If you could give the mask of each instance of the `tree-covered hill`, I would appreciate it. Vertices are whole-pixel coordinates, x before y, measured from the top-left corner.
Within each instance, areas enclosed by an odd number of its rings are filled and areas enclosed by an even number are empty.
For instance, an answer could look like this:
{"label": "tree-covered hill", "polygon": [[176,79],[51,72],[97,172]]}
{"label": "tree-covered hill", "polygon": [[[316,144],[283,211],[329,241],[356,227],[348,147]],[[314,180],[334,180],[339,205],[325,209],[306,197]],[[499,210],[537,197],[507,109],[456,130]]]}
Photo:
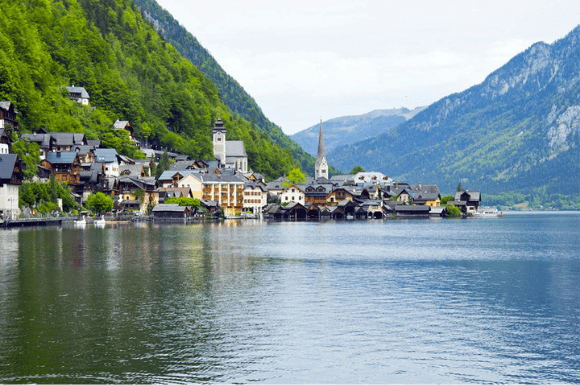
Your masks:
{"label": "tree-covered hill", "polygon": [[[327,153],[332,152],[335,148],[377,136],[391,129],[397,125],[410,119],[426,107],[417,107],[411,111],[406,108],[389,109],[375,110],[365,114],[359,115],[337,117],[323,122],[324,142]],[[318,146],[319,128],[319,124],[317,124],[290,136],[291,138],[310,154],[316,157]]]}
{"label": "tree-covered hill", "polygon": [[329,160],[339,168],[347,170],[358,164],[367,169],[375,169],[399,180],[438,184],[442,191],[453,191],[460,181],[463,187],[495,194],[506,192],[521,193],[532,198],[537,195],[546,197],[559,194],[578,196],[580,183],[580,26],[553,44],[537,43],[488,76],[484,82],[465,91],[441,99],[410,120],[380,136],[337,149],[328,155]]}
{"label": "tree-covered hill", "polygon": [[184,57],[188,59],[216,84],[221,100],[233,111],[234,115],[238,115],[248,121],[253,122],[257,130],[261,133],[265,133],[276,144],[291,151],[295,160],[299,162],[304,171],[314,176],[314,168],[315,158],[308,154],[296,143],[282,131],[280,127],[268,120],[256,102],[243,88],[238,82],[226,73],[206,49],[199,43],[195,37],[176,21],[170,13],[157,4],[156,0],[132,0],[141,9],[145,17],[152,21],[155,27],[165,40],[174,46]]}
{"label": "tree-covered hill", "polygon": [[[221,116],[228,131],[228,139],[244,140],[251,168],[272,178],[288,173],[295,165],[290,151],[272,143],[266,134],[253,129],[250,122],[232,114],[227,106],[220,102],[218,90],[214,84],[176,50],[159,36],[149,21],[144,20],[139,9],[129,0],[0,0],[0,100],[10,100],[19,112],[20,129],[24,132],[31,132],[43,127],[50,131],[85,132],[88,138],[99,138],[122,153],[132,156],[139,155],[122,131],[114,131],[111,126],[116,119],[129,120],[134,128],[137,136],[196,158],[212,158],[211,130],[216,119]],[[90,95],[91,108],[69,101],[65,87],[72,84],[84,87]]]}

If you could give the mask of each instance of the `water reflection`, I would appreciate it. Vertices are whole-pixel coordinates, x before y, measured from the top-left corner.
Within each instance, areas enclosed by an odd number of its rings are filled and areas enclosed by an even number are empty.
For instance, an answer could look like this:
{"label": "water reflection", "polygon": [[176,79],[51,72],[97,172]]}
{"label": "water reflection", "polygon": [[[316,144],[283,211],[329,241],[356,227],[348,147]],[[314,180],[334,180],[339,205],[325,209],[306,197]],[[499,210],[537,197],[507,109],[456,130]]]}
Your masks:
{"label": "water reflection", "polygon": [[3,232],[0,266],[0,381],[5,382],[289,382],[580,382],[580,295],[576,285],[580,278],[577,217],[519,216],[500,221],[448,221],[276,223],[231,221],[190,225],[153,225],[24,230]]}

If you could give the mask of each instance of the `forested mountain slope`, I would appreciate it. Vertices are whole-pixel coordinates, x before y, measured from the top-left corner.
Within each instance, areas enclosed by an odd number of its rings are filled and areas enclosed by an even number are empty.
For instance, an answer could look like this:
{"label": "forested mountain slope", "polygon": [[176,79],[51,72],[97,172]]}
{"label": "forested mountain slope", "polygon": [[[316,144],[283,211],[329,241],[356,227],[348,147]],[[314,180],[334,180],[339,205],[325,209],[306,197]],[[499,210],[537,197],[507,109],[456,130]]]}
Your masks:
{"label": "forested mountain slope", "polygon": [[433,104],[415,117],[383,135],[337,149],[328,155],[328,159],[340,169],[349,170],[355,165],[383,172],[399,180],[439,184],[443,191],[453,191],[459,182],[465,187],[490,193],[519,192],[526,194],[560,194],[577,195],[580,188],[580,149],[579,145],[580,109],[580,26],[553,44],[537,43],[488,76],[484,82],[460,93],[448,96]]}
{"label": "forested mountain slope", "polygon": [[[267,136],[252,129],[251,123],[230,113],[229,108],[220,102],[216,86],[194,66],[161,38],[151,24],[143,19],[139,10],[130,0],[40,0],[30,1],[0,0],[0,100],[10,100],[20,113],[19,118],[22,132],[31,132],[43,127],[51,131],[85,132],[88,138],[101,138],[105,144],[131,156],[139,155],[121,132],[112,130],[112,123],[117,119],[130,121],[138,136],[196,158],[212,158],[211,131],[215,120],[221,116],[228,131],[228,139],[244,140],[252,169],[273,178],[288,173],[294,164],[291,152],[272,143]],[[69,101],[65,87],[72,84],[85,87],[90,96],[91,109]]]}
{"label": "forested mountain slope", "polygon": [[[411,111],[406,108],[389,109],[375,110],[365,114],[360,115],[337,117],[323,122],[324,142],[327,154],[332,152],[335,148],[377,136],[388,131],[397,125],[411,118],[424,109],[426,107],[418,107]],[[292,135],[291,138],[302,147],[305,151],[314,156],[317,155],[319,131],[319,124],[316,125]]]}
{"label": "forested mountain slope", "polygon": [[314,176],[314,168],[315,158],[308,154],[276,125],[267,119],[263,112],[256,102],[243,88],[237,81],[227,74],[205,48],[199,43],[195,37],[176,21],[170,13],[157,4],[156,0],[133,0],[143,13],[153,24],[166,41],[171,44],[186,58],[196,66],[210,79],[215,83],[219,91],[221,100],[237,115],[254,124],[259,133],[265,133],[275,143],[291,151],[295,160],[301,164],[302,170]]}

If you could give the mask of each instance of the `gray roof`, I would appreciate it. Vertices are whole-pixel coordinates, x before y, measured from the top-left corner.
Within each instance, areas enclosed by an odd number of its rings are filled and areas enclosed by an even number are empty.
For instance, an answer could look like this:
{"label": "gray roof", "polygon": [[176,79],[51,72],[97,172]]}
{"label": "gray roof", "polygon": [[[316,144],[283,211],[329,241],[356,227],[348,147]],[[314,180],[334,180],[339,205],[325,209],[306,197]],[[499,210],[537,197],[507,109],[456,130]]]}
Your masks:
{"label": "gray roof", "polygon": [[243,141],[226,141],[226,155],[228,158],[231,157],[247,157],[244,144]]}
{"label": "gray roof", "polygon": [[191,174],[202,175],[200,171],[198,170],[167,170],[163,172],[159,178],[159,180],[171,180],[174,176],[175,174],[179,174],[183,176],[184,177]]}
{"label": "gray roof", "polygon": [[17,154],[2,154],[0,157],[0,180],[10,180],[12,177],[17,158]]}
{"label": "gray roof", "polygon": [[46,156],[46,160],[51,164],[72,164],[75,160],[77,156],[77,152],[49,152]]}
{"label": "gray roof", "polygon": [[93,146],[95,148],[99,148],[101,144],[101,141],[99,140],[87,140],[87,145]]}
{"label": "gray roof", "polygon": [[429,212],[431,208],[430,206],[418,205],[420,206],[410,205],[399,205],[395,206],[395,211],[398,212]]}
{"label": "gray roof", "polygon": [[266,184],[266,188],[267,186],[268,190],[283,190],[285,187],[281,184],[284,182],[278,181],[273,181],[271,182],[267,182]]}
{"label": "gray roof", "polygon": [[10,107],[11,106],[11,102],[9,101],[0,101],[0,108],[5,109],[3,110],[8,110]]}
{"label": "gray roof", "polygon": [[123,121],[117,120],[113,125],[114,128],[117,129],[125,129],[125,128],[129,122],[130,121]]}
{"label": "gray roof", "polygon": [[158,204],[153,208],[152,212],[183,212],[189,208],[186,206],[180,206],[177,204]]}
{"label": "gray roof", "polygon": [[66,89],[71,93],[81,93],[81,97],[87,99],[91,98],[90,97],[88,93],[84,87],[67,86]]}
{"label": "gray roof", "polygon": [[[143,165],[141,164],[127,164],[125,165],[120,165],[119,167],[119,171],[120,175],[129,175],[133,176],[138,177],[140,176],[142,171],[143,171]],[[127,171],[128,173],[125,172]]]}
{"label": "gray roof", "polygon": [[481,195],[479,191],[472,191],[466,190],[464,191],[456,192],[455,197],[455,201],[459,201],[461,200],[465,201],[467,199],[462,199],[462,195],[464,198],[468,196],[469,197],[468,201],[481,201]]}
{"label": "gray roof", "polygon": [[117,159],[117,153],[115,149],[106,149],[98,148],[94,150],[95,156],[95,161],[101,163],[111,163],[116,161]]}
{"label": "gray roof", "polygon": [[244,184],[244,188],[249,188],[260,189],[264,192],[267,192],[268,190],[266,187],[254,182],[247,182]]}
{"label": "gray roof", "polygon": [[80,155],[87,155],[91,150],[92,152],[93,148],[92,146],[84,145],[75,145],[72,150],[76,152]]}
{"label": "gray roof", "polygon": [[214,182],[217,183],[223,182],[221,183],[244,183],[244,181],[237,176],[236,175],[220,174],[200,174],[203,183],[212,183]]}

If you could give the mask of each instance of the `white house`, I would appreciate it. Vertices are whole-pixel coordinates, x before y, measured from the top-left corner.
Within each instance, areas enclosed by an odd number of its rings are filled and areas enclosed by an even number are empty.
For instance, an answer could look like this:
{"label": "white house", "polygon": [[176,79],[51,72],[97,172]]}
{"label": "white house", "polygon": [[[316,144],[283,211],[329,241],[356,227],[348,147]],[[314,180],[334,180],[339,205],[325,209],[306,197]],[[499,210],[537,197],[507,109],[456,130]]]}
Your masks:
{"label": "white house", "polygon": [[281,204],[294,202],[299,203],[303,205],[305,204],[305,191],[296,185],[292,184],[284,189],[281,194]]}
{"label": "white house", "polygon": [[2,219],[14,219],[20,214],[19,205],[19,186],[22,182],[23,178],[20,162],[16,154],[0,154],[0,214],[2,215]]}
{"label": "white house", "polygon": [[120,164],[118,158],[117,153],[115,149],[98,148],[94,150],[95,158],[95,163],[102,163],[104,167],[104,172],[106,177],[119,177],[120,175],[119,168]]}
{"label": "white house", "polygon": [[261,213],[263,206],[264,208],[267,204],[268,191],[266,187],[256,183],[246,183],[244,187],[243,197],[243,211],[250,211],[256,214]]}

